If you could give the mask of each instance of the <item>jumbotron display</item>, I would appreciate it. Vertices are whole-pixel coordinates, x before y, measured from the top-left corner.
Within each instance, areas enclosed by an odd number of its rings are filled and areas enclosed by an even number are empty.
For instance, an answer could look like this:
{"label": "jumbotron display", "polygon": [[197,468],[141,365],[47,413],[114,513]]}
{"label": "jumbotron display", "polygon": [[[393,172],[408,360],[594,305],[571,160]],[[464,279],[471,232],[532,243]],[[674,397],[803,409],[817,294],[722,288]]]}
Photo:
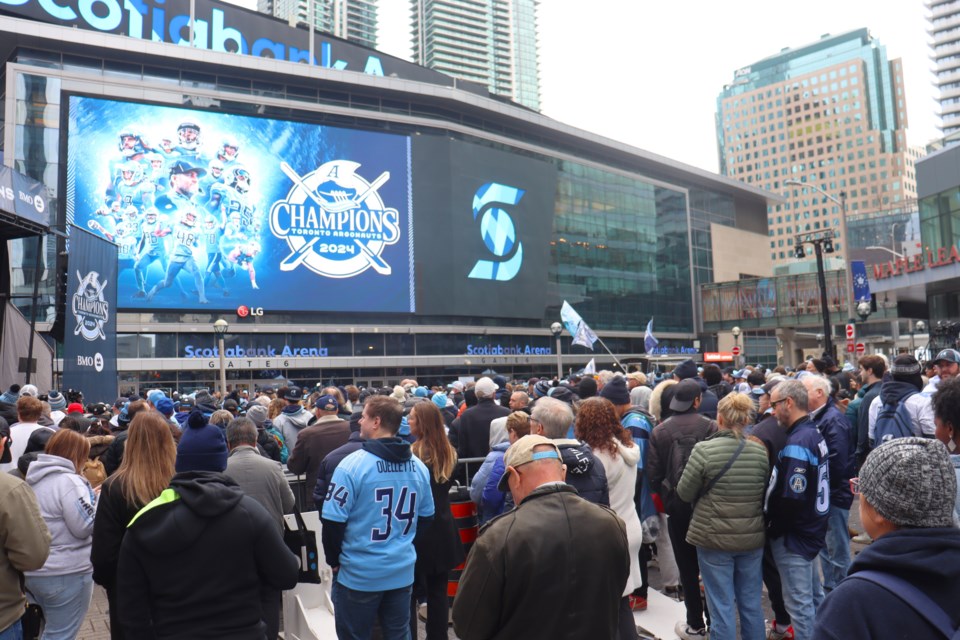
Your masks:
{"label": "jumbotron display", "polygon": [[242,304],[278,311],[320,310],[415,313],[411,195],[411,146],[410,137],[207,111],[108,100],[72,94],[69,98],[67,157],[67,219],[119,245],[118,307],[131,310],[187,310],[230,309]]}

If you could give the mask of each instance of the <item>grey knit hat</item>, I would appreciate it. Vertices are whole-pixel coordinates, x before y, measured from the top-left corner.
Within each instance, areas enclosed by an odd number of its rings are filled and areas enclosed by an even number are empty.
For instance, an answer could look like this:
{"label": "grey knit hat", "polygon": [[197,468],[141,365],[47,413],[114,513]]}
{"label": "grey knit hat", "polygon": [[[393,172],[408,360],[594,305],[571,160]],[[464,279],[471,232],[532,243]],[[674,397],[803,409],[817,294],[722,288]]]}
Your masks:
{"label": "grey knit hat", "polygon": [[939,440],[911,437],[895,439],[881,445],[870,453],[860,471],[858,488],[866,500],[883,517],[897,526],[921,528],[953,527],[953,515],[957,492],[957,478],[946,447]]}

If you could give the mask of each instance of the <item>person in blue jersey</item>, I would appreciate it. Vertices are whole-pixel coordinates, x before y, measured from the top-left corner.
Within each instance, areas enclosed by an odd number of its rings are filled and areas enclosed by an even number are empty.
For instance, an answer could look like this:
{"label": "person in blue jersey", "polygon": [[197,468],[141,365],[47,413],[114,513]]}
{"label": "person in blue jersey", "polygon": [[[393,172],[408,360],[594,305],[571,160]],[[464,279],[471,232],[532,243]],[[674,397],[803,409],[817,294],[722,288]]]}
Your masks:
{"label": "person in blue jersey", "polygon": [[348,456],[338,465],[328,486],[322,510],[324,554],[336,577],[332,590],[337,632],[339,639],[367,640],[371,634],[374,620],[378,618],[385,638],[404,640],[410,638],[409,615],[416,554],[413,542],[417,532],[428,526],[435,513],[428,468],[413,455],[409,444],[398,437],[403,408],[394,398],[376,395],[365,402],[360,422],[361,434],[365,441],[359,450]]}
{"label": "person in blue jersey", "polygon": [[144,213],[144,219],[141,223],[140,238],[137,249],[137,259],[134,267],[134,271],[137,284],[137,291],[134,297],[141,298],[146,297],[146,288],[147,272],[152,262],[159,261],[164,273],[167,268],[166,248],[164,238],[172,232],[172,226],[164,219],[160,219],[158,211],[155,207],[149,207]]}
{"label": "person in blue jersey", "polygon": [[823,576],[823,590],[827,594],[846,576],[850,563],[849,511],[853,501],[849,480],[855,475],[855,451],[856,433],[831,396],[831,383],[825,376],[812,375],[803,377],[803,382],[808,392],[808,408],[811,418],[826,441],[829,453],[828,462],[830,481],[830,503],[826,545],[820,553],[820,563]]}
{"label": "person in blue jersey", "polygon": [[813,639],[813,626],[816,610],[823,597],[816,561],[819,552],[824,548],[830,508],[830,489],[827,444],[808,414],[808,395],[802,380],[785,380],[772,389],[770,402],[779,423],[786,430],[787,439],[775,462],[767,490],[765,506],[767,533],[771,540],[771,548],[780,574],[786,608],[791,618],[796,640]]}

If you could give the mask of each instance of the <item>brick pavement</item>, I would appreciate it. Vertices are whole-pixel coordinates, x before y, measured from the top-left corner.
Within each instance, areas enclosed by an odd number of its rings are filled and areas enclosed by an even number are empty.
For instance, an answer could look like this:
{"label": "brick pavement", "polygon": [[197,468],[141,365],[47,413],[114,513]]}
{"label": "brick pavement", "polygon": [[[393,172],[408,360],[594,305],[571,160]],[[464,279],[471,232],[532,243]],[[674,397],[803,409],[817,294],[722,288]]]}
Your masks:
{"label": "brick pavement", "polygon": [[81,629],[77,640],[110,640],[108,605],[107,596],[105,591],[102,587],[95,585],[92,601]]}

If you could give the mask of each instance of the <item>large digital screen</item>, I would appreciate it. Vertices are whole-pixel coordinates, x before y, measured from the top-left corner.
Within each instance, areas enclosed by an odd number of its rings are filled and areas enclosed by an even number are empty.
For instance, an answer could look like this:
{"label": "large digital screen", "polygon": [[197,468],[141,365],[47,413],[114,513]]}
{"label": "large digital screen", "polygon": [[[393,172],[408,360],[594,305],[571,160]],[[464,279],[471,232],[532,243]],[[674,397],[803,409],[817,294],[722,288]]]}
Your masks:
{"label": "large digital screen", "polygon": [[544,160],[446,137],[421,135],[416,137],[413,152],[415,231],[418,241],[416,256],[417,309],[422,314],[543,319],[547,299],[548,270],[557,186],[557,168]]}
{"label": "large digital screen", "polygon": [[410,137],[176,107],[114,101],[75,95],[69,97],[66,188],[68,220],[119,245],[118,307],[131,310],[195,310],[236,308],[239,304],[279,311],[415,312]]}

